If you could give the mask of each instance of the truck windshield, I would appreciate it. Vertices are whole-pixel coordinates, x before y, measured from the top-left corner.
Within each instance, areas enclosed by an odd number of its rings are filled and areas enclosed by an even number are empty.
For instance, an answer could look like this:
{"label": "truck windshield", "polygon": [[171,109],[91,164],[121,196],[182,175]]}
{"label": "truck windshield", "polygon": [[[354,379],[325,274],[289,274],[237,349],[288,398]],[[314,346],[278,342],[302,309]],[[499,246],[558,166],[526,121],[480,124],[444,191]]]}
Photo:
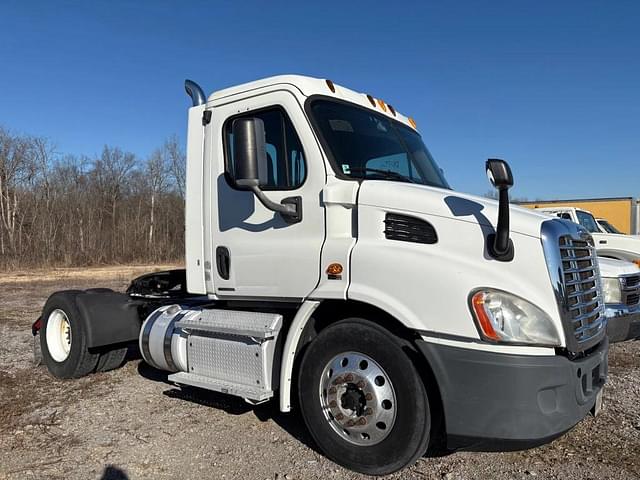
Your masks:
{"label": "truck windshield", "polygon": [[391,180],[417,183],[446,189],[450,188],[441,171],[425,146],[419,134],[410,128],[381,114],[376,113],[364,108],[328,100],[316,100],[311,103],[311,115],[332,160],[332,164],[339,174],[357,179]]}
{"label": "truck windshield", "polygon": [[594,217],[589,213],[580,210],[576,210],[577,219],[579,223],[591,233],[601,233],[597,225]]}

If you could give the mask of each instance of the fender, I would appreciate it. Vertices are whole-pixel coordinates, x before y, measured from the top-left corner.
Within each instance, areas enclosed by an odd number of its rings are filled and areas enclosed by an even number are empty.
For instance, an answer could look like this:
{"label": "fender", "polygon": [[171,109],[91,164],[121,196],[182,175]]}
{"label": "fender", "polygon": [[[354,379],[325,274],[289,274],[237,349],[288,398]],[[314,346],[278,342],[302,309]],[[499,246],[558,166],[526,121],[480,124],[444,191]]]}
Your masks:
{"label": "fender", "polygon": [[298,310],[294,318],[288,331],[287,336],[282,353],[282,357],[280,373],[280,386],[279,393],[280,411],[288,413],[291,409],[291,389],[293,368],[298,345],[300,338],[309,319],[321,302],[306,300]]}
{"label": "fender", "polygon": [[139,309],[149,302],[135,300],[125,294],[114,292],[97,292],[95,293],[82,293],[77,295],[76,304],[86,328],[87,336],[87,344],[89,348],[134,341],[138,339],[142,321]]}
{"label": "fender", "polygon": [[[298,310],[289,328],[282,352],[280,373],[279,402],[280,411],[285,412],[291,411],[291,390],[293,369],[301,337],[308,322],[312,315],[321,304],[323,300],[306,300]],[[390,313],[390,305],[383,302],[376,301],[374,298],[368,298],[363,302],[384,312]],[[402,324],[407,326],[406,320]]]}

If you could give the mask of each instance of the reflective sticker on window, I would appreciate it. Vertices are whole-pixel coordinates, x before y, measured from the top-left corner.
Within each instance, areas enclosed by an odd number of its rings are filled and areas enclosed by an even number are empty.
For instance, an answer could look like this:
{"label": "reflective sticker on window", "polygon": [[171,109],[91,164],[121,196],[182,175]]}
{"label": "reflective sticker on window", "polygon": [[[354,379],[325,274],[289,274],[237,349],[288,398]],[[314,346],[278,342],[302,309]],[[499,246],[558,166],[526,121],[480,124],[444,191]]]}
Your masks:
{"label": "reflective sticker on window", "polygon": [[344,174],[350,174],[350,165],[348,164],[342,164],[342,170]]}

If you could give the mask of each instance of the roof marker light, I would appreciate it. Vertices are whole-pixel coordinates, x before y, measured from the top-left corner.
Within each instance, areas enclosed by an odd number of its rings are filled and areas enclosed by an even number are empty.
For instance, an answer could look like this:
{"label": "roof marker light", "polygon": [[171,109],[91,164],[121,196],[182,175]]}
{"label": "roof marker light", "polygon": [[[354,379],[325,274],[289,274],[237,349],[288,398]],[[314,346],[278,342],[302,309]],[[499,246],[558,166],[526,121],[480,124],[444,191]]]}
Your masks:
{"label": "roof marker light", "polygon": [[417,129],[417,125],[414,119],[410,117],[408,119],[409,124],[415,129]]}
{"label": "roof marker light", "polygon": [[389,104],[387,104],[388,107],[390,111],[393,115],[394,117],[396,116],[396,112],[393,106]]}
{"label": "roof marker light", "polygon": [[376,105],[375,100],[371,95],[367,94],[367,98],[374,108]]}
{"label": "roof marker light", "polygon": [[326,83],[328,87],[331,91],[333,94],[336,91],[334,83],[331,80],[327,79],[326,78]]}
{"label": "roof marker light", "polygon": [[378,104],[383,111],[385,112],[387,111],[387,107],[384,101],[380,99],[378,99]]}

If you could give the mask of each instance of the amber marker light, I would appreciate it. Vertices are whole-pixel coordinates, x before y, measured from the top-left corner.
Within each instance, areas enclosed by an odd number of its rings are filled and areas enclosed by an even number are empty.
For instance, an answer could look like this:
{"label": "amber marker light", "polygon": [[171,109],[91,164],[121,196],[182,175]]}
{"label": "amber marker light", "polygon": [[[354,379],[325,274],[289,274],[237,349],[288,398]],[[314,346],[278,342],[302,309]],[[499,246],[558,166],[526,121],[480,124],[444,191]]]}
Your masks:
{"label": "amber marker light", "polygon": [[371,95],[367,94],[366,96],[369,101],[374,108],[376,105],[374,98]]}
{"label": "amber marker light", "polygon": [[378,99],[378,104],[383,111],[385,112],[387,111],[387,107],[384,101],[380,99]]}
{"label": "amber marker light", "polygon": [[495,331],[486,311],[485,306],[485,292],[478,292],[472,296],[472,307],[481,330],[484,336],[488,339],[496,341],[501,339]]}
{"label": "amber marker light", "polygon": [[334,83],[330,80],[328,79],[327,78],[326,83],[328,87],[332,93],[336,93],[334,92],[336,91]]}
{"label": "amber marker light", "polygon": [[639,268],[640,266],[640,259],[636,259],[638,260],[634,260],[633,263],[637,265]]}
{"label": "amber marker light", "polygon": [[414,119],[410,117],[408,119],[409,124],[415,129],[417,129],[417,125]]}
{"label": "amber marker light", "polygon": [[341,264],[337,263],[331,263],[327,268],[326,273],[329,275],[338,275],[342,274],[343,270],[343,266]]}

